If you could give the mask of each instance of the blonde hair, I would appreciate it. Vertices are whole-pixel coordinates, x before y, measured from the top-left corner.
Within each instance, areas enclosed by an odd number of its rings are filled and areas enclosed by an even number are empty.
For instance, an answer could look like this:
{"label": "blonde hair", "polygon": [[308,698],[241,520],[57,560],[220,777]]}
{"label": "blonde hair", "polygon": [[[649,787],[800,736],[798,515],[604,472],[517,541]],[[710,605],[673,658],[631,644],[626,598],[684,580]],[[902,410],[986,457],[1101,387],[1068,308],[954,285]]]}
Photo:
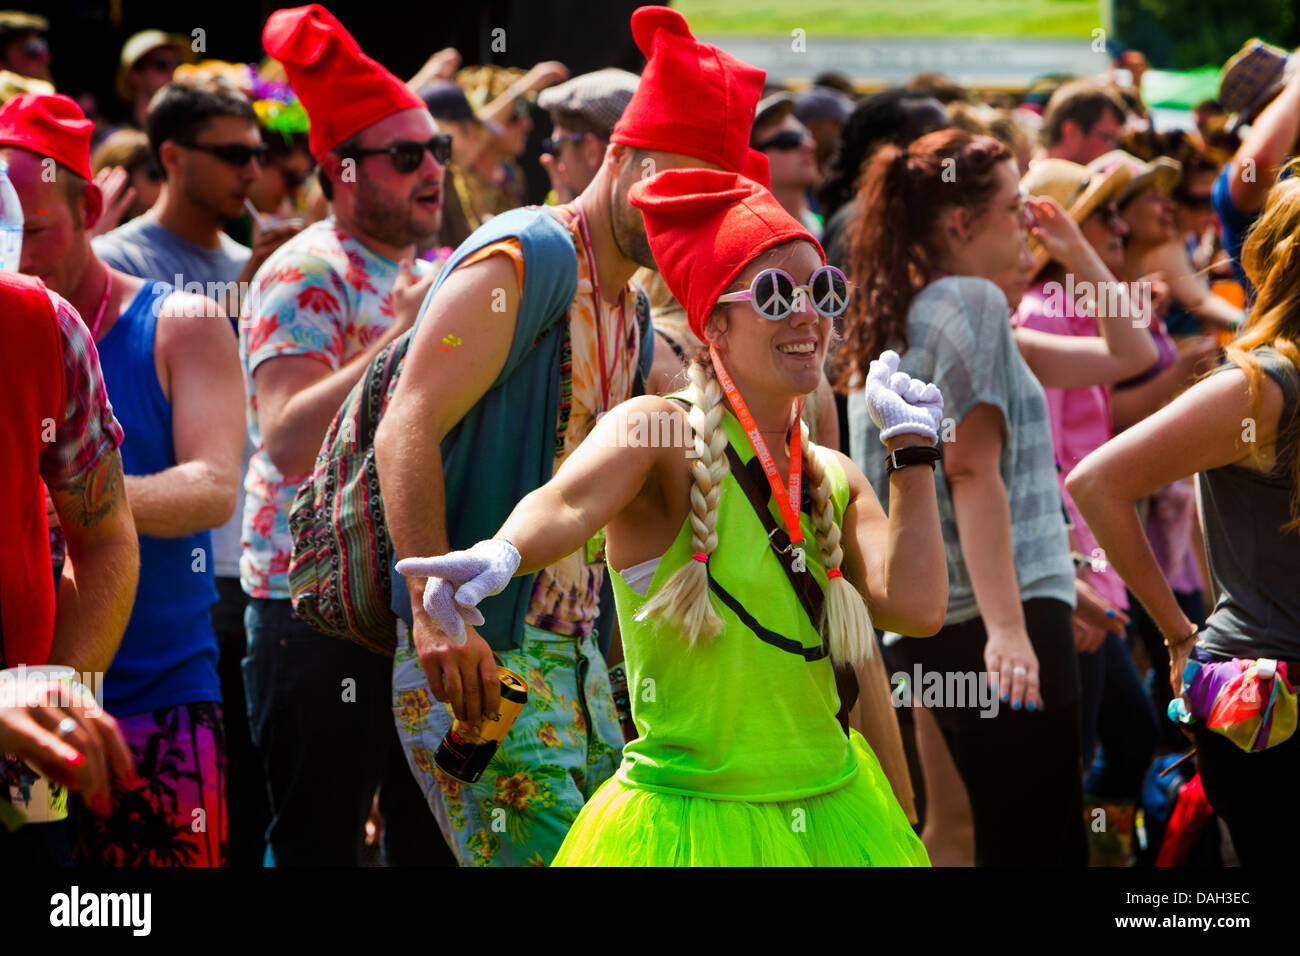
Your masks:
{"label": "blonde hair", "polygon": [[[801,421],[801,439],[806,452],[803,456],[808,485],[813,501],[813,523],[820,559],[829,575],[819,630],[827,639],[834,664],[856,666],[871,658],[874,646],[870,617],[862,596],[840,571],[843,557],[841,529],[836,522],[831,472],[822,459],[825,450],[810,443],[807,424]],[[712,556],[719,544],[716,527],[721,486],[730,471],[726,454],[727,438],[721,422],[725,407],[721,388],[708,362],[696,360],[688,365],[690,412],[696,455],[690,466],[693,480],[690,495],[691,546],[694,553]],[[690,647],[701,638],[712,639],[722,631],[723,622],[710,593],[706,563],[691,558],[636,613],[637,622],[653,618],[677,630]]]}
{"label": "blonde hair", "polygon": [[[1253,417],[1260,419],[1262,399],[1261,388],[1266,374],[1251,351],[1262,346],[1271,346],[1291,363],[1294,373],[1300,373],[1300,179],[1290,178],[1278,182],[1270,191],[1264,211],[1247,238],[1242,251],[1242,268],[1258,292],[1248,321],[1236,340],[1225,348],[1226,357],[1247,374]],[[1285,531],[1300,529],[1300,456],[1299,452],[1290,469],[1295,492],[1291,504],[1292,520],[1282,527]],[[1281,421],[1275,447],[1281,448],[1287,423]],[[1252,460],[1259,465],[1262,450],[1256,442],[1251,449]],[[1300,159],[1291,163],[1293,173],[1300,173]],[[1292,423],[1291,430],[1300,429],[1300,423]]]}

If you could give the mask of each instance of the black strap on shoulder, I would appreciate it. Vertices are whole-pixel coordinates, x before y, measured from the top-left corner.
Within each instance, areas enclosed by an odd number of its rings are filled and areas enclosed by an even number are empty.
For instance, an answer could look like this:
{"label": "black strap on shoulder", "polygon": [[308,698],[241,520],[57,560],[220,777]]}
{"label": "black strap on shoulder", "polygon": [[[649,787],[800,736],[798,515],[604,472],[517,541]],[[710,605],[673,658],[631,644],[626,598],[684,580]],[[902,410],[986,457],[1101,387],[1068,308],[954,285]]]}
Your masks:
{"label": "black strap on shoulder", "polygon": [[679,343],[660,328],[655,327],[654,332],[667,343],[677,357],[685,364],[688,360],[684,350]]}
{"label": "black strap on shoulder", "polygon": [[[786,529],[777,525],[770,513],[768,506],[769,495],[764,484],[760,484],[753,473],[740,459],[738,452],[729,444],[726,451],[733,475],[742,489],[768,534],[769,544],[776,553],[778,562],[794,589],[814,629],[819,629],[823,611],[824,593],[810,571],[795,572],[792,567],[791,540]],[[758,464],[757,455],[750,461]]]}

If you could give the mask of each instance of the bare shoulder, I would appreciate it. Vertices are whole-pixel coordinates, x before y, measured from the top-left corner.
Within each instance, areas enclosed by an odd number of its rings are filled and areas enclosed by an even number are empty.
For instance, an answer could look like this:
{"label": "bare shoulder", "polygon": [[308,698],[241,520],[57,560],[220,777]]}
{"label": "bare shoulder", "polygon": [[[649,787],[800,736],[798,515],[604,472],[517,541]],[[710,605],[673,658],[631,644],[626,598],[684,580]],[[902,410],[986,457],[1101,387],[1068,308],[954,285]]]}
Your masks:
{"label": "bare shoulder", "polygon": [[217,333],[233,338],[233,330],[225,310],[214,300],[206,296],[174,290],[158,303],[158,335],[181,336],[187,338],[200,337],[204,339],[215,338]]}

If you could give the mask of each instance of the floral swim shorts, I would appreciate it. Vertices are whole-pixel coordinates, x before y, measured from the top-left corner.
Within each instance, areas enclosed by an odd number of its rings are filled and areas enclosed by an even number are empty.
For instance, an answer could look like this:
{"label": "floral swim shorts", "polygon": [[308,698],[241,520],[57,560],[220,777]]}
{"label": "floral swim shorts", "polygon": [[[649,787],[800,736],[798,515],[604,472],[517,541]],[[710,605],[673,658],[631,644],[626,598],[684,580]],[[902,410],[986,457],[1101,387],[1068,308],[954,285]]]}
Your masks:
{"label": "floral swim shorts", "polygon": [[399,623],[398,651],[394,660],[393,703],[398,732],[411,769],[461,866],[548,865],[584,804],[620,764],[623,741],[611,693],[607,669],[593,635],[585,638],[557,635],[526,625],[521,647],[496,654],[504,666],[523,676],[528,685],[527,703],[477,784],[466,784],[449,777],[434,765],[434,754],[453,720],[450,708],[433,698],[407,628]]}

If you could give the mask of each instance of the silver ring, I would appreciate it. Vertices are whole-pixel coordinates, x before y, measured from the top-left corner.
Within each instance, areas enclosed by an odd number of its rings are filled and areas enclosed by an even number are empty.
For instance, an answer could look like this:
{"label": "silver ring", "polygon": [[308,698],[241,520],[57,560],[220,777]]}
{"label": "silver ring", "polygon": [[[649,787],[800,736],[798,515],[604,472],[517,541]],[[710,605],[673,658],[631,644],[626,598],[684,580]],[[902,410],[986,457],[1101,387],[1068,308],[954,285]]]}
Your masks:
{"label": "silver ring", "polygon": [[77,721],[71,717],[66,717],[60,721],[56,728],[56,735],[61,738],[65,738],[75,732],[78,726]]}
{"label": "silver ring", "polygon": [[1027,668],[1023,666],[1017,666],[1012,669],[1012,674],[1016,676],[1023,675],[1027,674]]}

